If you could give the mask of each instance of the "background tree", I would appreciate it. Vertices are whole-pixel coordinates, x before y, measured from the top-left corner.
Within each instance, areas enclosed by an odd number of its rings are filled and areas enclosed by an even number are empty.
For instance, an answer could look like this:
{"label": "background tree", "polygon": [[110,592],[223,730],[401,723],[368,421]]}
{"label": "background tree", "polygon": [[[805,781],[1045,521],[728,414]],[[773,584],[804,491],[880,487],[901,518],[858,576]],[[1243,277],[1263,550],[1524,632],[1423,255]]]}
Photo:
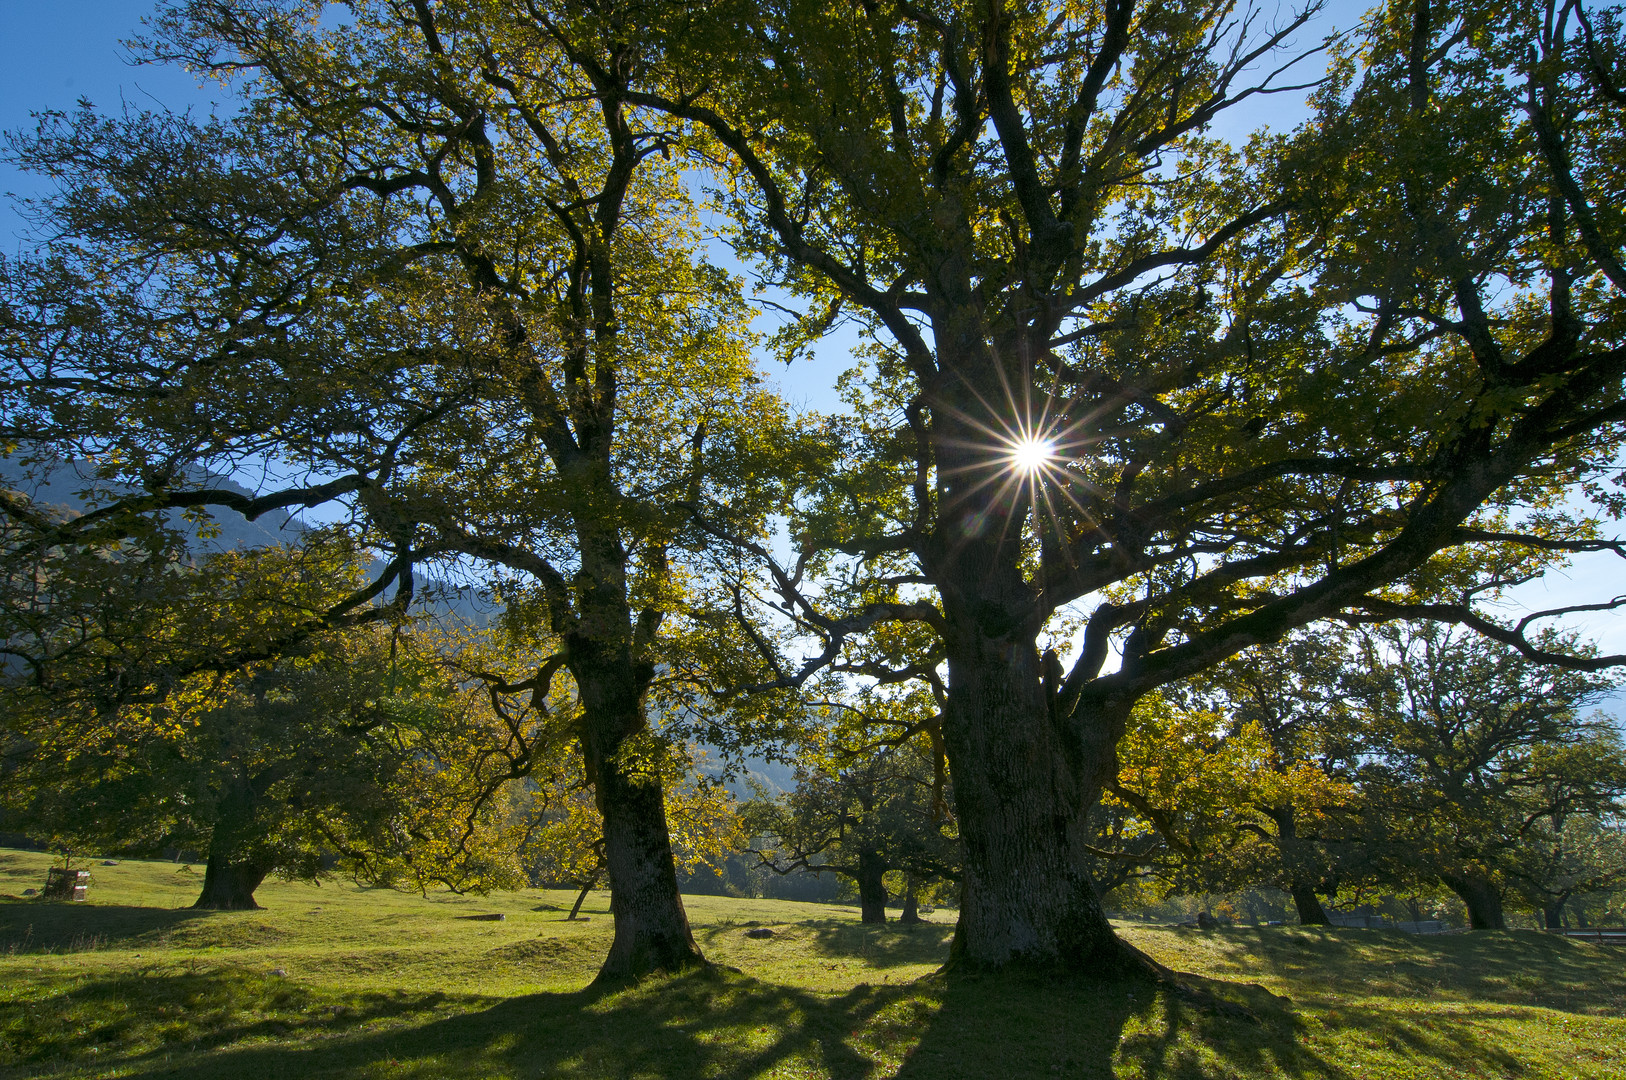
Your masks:
{"label": "background tree", "polygon": [[1618,814],[1572,814],[1558,813],[1530,824],[1508,862],[1507,871],[1515,891],[1536,910],[1544,927],[1553,930],[1565,925],[1565,909],[1572,906],[1580,925],[1586,926],[1582,905],[1589,897],[1608,894],[1626,878],[1626,830],[1622,829]]}
{"label": "background tree", "polygon": [[891,871],[904,871],[910,893],[929,882],[958,878],[958,845],[952,821],[943,814],[944,805],[936,790],[932,756],[908,741],[861,756],[841,755],[823,760],[805,759],[798,765],[796,787],[775,799],[757,798],[746,805],[741,816],[755,853],[764,865],[781,874],[796,872],[833,873],[850,879],[858,890],[862,923],[885,923],[888,892],[884,878]]}
{"label": "background tree", "polygon": [[[8,693],[6,807],[21,827],[69,839],[82,850],[150,855],[173,851],[206,853],[206,870],[197,908],[257,908],[254,893],[269,874],[314,881],[331,870],[330,857],[356,876],[393,884],[399,874],[380,874],[384,865],[411,865],[417,886],[430,880],[463,889],[514,885],[512,860],[502,858],[491,815],[464,780],[491,748],[490,724],[432,651],[385,629],[313,636],[279,657],[225,673],[203,673],[182,680],[157,702],[128,704],[88,719],[74,700]],[[469,821],[455,845],[437,845],[429,819],[445,832]]]}
{"label": "background tree", "polygon": [[[1626,763],[1609,720],[1581,712],[1614,684],[1613,679],[1531,663],[1514,650],[1461,631],[1401,624],[1369,632],[1360,661],[1362,670],[1348,681],[1366,714],[1366,741],[1373,758],[1361,777],[1367,799],[1378,809],[1390,857],[1445,884],[1465,903],[1473,929],[1504,929],[1503,903],[1520,847],[1570,816],[1613,813],[1626,786]],[[1545,650],[1584,651],[1549,637],[1538,641]]]}
{"label": "background tree", "polygon": [[[770,572],[774,603],[817,643],[800,679],[882,621],[920,622],[947,664],[943,729],[966,854],[959,960],[1146,970],[1114,937],[1087,881],[1087,815],[1117,771],[1115,753],[1139,698],[1257,644],[1345,611],[1412,613],[1400,583],[1440,554],[1520,543],[1562,551],[1616,549],[1556,501],[1573,478],[1600,476],[1614,461],[1622,412],[1621,268],[1618,37],[1572,2],[1553,9],[1398,0],[1370,16],[1317,92],[1315,121],[1291,137],[1263,133],[1237,145],[1211,137],[1209,125],[1238,104],[1279,90],[1313,8],[1264,28],[1255,12],[1206,3],[824,4],[746,2],[696,21],[684,9],[658,34],[585,34],[578,18],[650,26],[649,7],[536,8],[578,61],[604,65],[638,47],[649,67],[627,99],[705,127],[723,159],[738,245],[810,305],[790,347],[848,314],[874,345],[858,387],[867,401],[792,522],[801,560]],[[1427,614],[1470,622],[1534,653],[1540,645],[1479,611],[1472,591]],[[1070,670],[1046,646],[1053,617],[1078,603],[1088,624]],[[842,589],[804,590],[804,568],[833,574]]]}
{"label": "background tree", "polygon": [[1223,729],[1232,739],[1252,729],[1268,745],[1261,768],[1249,774],[1241,801],[1248,818],[1236,826],[1262,842],[1250,847],[1248,878],[1291,893],[1301,925],[1326,925],[1328,921],[1318,894],[1331,895],[1339,882],[1358,878],[1371,870],[1362,841],[1362,811],[1355,781],[1365,744],[1358,711],[1350,705],[1343,682],[1355,653],[1350,633],[1336,626],[1316,623],[1271,646],[1257,646],[1172,689],[1170,694],[1223,717]]}

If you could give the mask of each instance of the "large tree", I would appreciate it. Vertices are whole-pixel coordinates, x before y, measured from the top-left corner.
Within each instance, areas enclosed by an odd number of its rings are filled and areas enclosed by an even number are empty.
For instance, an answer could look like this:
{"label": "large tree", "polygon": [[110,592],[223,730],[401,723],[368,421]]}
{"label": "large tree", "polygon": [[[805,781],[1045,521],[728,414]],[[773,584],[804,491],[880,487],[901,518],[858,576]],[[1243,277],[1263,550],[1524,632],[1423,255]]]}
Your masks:
{"label": "large tree", "polygon": [[[956,960],[979,965],[1058,965],[1102,973],[1147,966],[1114,936],[1085,874],[1088,812],[1116,773],[1115,750],[1135,702],[1155,689],[1319,618],[1410,609],[1406,580],[1441,554],[1523,543],[1574,550],[1603,545],[1557,501],[1566,483],[1599,474],[1613,461],[1622,415],[1622,103],[1619,29],[1581,7],[1401,0],[1376,10],[1335,58],[1304,129],[1231,143],[1214,135],[1214,123],[1291,82],[1292,43],[1312,33],[1311,11],[1277,20],[1230,3],[1044,2],[742,0],[693,9],[636,2],[523,5],[583,66],[610,69],[634,49],[644,58],[628,100],[709,131],[742,248],[810,305],[786,345],[849,316],[869,339],[872,363],[853,385],[863,401],[831,468],[815,478],[791,526],[804,557],[770,573],[775,605],[817,642],[805,671],[867,647],[861,634],[900,620],[919,623],[947,667],[942,726],[964,845],[965,896]],[[1469,620],[1534,652],[1541,647],[1476,610],[1472,587],[1428,614]],[[1076,659],[1067,667],[1045,633],[1070,608],[1085,619]],[[813,570],[839,571],[834,586],[806,588]]]}
{"label": "large tree", "polygon": [[[531,693],[541,709],[566,673],[581,753],[601,811],[616,933],[603,973],[609,978],[700,962],[678,893],[659,774],[638,766],[652,733],[648,698],[664,671],[687,670],[673,658],[703,535],[687,526],[688,507],[727,477],[735,527],[751,528],[753,434],[774,424],[779,407],[757,389],[736,282],[703,262],[672,120],[630,112],[621,99],[629,65],[575,66],[527,21],[503,17],[501,6],[358,0],[338,12],[318,0],[197,0],[163,5],[137,55],[186,65],[241,92],[237,112],[208,121],[170,115],[45,117],[37,134],[12,141],[14,157],[57,182],[57,191],[34,206],[45,242],[0,274],[4,300],[0,440],[92,459],[109,477],[139,485],[139,497],[113,500],[96,521],[177,507],[254,516],[278,507],[318,505],[378,555],[379,572],[351,605],[389,593],[399,609],[413,601],[426,563],[494,583],[516,636],[559,648],[530,672],[486,672],[497,696]],[[198,487],[190,464],[261,472],[263,494],[252,498]],[[51,543],[72,544],[88,526],[55,528]],[[517,775],[533,765],[523,748],[510,762]]]}

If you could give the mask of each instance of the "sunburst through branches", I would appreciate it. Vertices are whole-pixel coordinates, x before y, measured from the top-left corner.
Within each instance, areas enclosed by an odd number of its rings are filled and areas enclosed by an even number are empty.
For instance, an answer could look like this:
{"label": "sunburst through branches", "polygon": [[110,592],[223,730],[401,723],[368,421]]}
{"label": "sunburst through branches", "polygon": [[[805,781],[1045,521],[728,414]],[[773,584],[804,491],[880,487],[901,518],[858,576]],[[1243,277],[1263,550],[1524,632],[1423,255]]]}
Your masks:
{"label": "sunburst through branches", "polygon": [[1056,448],[1053,442],[1045,438],[1025,437],[1014,443],[1010,451],[1011,465],[1020,472],[1031,474],[1037,473],[1056,457]]}

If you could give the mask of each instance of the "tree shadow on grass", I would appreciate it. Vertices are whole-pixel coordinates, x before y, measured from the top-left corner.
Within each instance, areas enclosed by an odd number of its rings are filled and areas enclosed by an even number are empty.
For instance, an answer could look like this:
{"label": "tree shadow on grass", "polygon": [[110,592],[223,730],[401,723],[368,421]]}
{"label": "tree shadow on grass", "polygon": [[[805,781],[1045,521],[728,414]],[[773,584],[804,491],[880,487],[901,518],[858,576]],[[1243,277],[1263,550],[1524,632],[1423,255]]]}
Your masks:
{"label": "tree shadow on grass", "polygon": [[63,903],[43,900],[0,904],[0,954],[74,952],[164,940],[177,930],[216,913],[186,909],[167,909],[139,906]]}
{"label": "tree shadow on grass", "polygon": [[1528,1073],[1529,1063],[1520,1059],[1505,1041],[1505,1034],[1487,1030],[1485,1024],[1500,1019],[1530,1020],[1529,1016],[1518,1010],[1474,1010],[1467,1014],[1441,1011],[1427,1017],[1381,1008],[1361,1007],[1334,1010],[1323,1015],[1321,1022],[1331,1037],[1353,1036],[1363,1045],[1403,1060],[1409,1059],[1452,1068],[1454,1075],[1514,1077]]}
{"label": "tree shadow on grass", "polygon": [[[1115,1066],[1150,1080],[1194,1080],[1221,1074],[1353,1079],[1352,1067],[1375,1053],[1448,1065],[1474,1075],[1516,1075],[1524,1068],[1514,1052],[1474,1026],[1489,1018],[1482,1012],[1422,1017],[1407,1009],[1354,1006],[1302,1022],[1289,1002],[1256,986],[1185,977],[1230,1010],[1148,984],[1020,974],[931,976],[906,985],[858,986],[838,995],[817,994],[714,969],[612,989],[536,994],[503,1000],[407,993],[347,995],[244,972],[132,976],[80,980],[62,992],[0,1006],[0,1054],[35,1077],[41,1064],[151,1080],[192,1080],[375,1076],[467,1080],[522,1076],[566,1080],[672,1077],[748,1080],[775,1072],[847,1080],[1011,1080],[1112,1077]],[[1340,1041],[1360,1059],[1326,1054]]]}
{"label": "tree shadow on grass", "polygon": [[1626,949],[1587,943],[1537,931],[1478,932],[1469,934],[1420,936],[1380,930],[1275,928],[1256,930],[1229,930],[1209,937],[1214,954],[1228,957],[1229,973],[1256,975],[1265,971],[1297,986],[1289,993],[1307,999],[1329,995],[1383,996],[1430,1000],[1444,999],[1542,1007],[1583,1014],[1618,1014],[1626,997]]}
{"label": "tree shadow on grass", "polygon": [[[860,960],[877,969],[928,964],[940,965],[946,961],[954,927],[941,924],[862,924],[846,920],[824,919],[774,925],[775,936],[781,943],[810,950],[813,954],[832,959]],[[756,923],[725,927],[705,927],[699,935],[707,946],[721,938],[742,936]]]}
{"label": "tree shadow on grass", "polygon": [[1216,1056],[1237,1073],[1315,1077],[1337,1075],[1326,1063],[1297,1044],[1298,1023],[1287,1002],[1258,987],[1185,977],[1231,1009],[1197,1005],[1170,990],[1135,981],[1106,981],[1076,976],[1011,975],[942,977],[941,1008],[897,1075],[897,1080],[973,1080],[1059,1077],[1110,1080],[1117,1065],[1131,1063],[1146,1080],[1196,1080],[1212,1076]]}
{"label": "tree shadow on grass", "polygon": [[[242,973],[101,980],[31,1004],[34,1027],[78,1031],[87,1042],[36,1046],[27,1062],[94,1068],[142,1080],[258,1080],[271,1077],[355,1077],[375,1075],[453,1080],[523,1076],[567,1080],[667,1077],[748,1080],[775,1072],[850,1080],[960,1080],[1109,1077],[1122,1046],[1149,1077],[1195,1077],[1192,1037],[1205,1040],[1236,1065],[1285,1064],[1289,1075],[1323,1075],[1281,1052],[1279,1028],[1291,1028],[1291,1019],[1270,1013],[1265,1035],[1247,1021],[1186,1008],[1145,984],[1009,975],[949,979],[939,974],[904,986],[858,986],[840,996],[817,995],[716,970],[645,982],[627,989],[529,995],[492,1004],[430,995],[353,995],[340,1006],[335,995]],[[1239,992],[1261,1010],[1279,1009],[1279,999]],[[103,1017],[86,1031],[86,1014]],[[1167,1031],[1151,1029],[1161,1015]]]}
{"label": "tree shadow on grass", "polygon": [[166,1062],[156,1049],[117,1061],[121,1075],[149,1080],[211,1080],[224,1074],[243,1080],[265,1077],[360,1076],[387,1067],[391,1077],[480,1078],[516,1076],[553,1078],[714,1077],[720,1080],[747,1080],[794,1061],[838,1080],[862,1080],[875,1074],[874,1065],[853,1044],[852,1035],[907,993],[906,988],[859,987],[834,999],[765,984],[726,971],[699,971],[615,991],[590,988],[572,993],[528,995],[451,1016],[411,1016],[406,1006],[396,1018],[334,1038],[313,1039],[314,1033],[289,1028],[292,1039],[273,1045],[243,1046]]}
{"label": "tree shadow on grass", "polygon": [[1201,1003],[1167,989],[1157,989],[1154,1002],[1140,1012],[1118,1046],[1118,1059],[1149,1080],[1205,1080],[1218,1072],[1216,1065],[1223,1062],[1225,1075],[1345,1078],[1349,1073],[1305,1044],[1304,1025],[1288,999],[1274,995],[1258,985],[1182,975],[1187,984],[1211,996],[1221,1007]]}
{"label": "tree shadow on grass", "polygon": [[33,1076],[38,1068],[93,1061],[106,1066],[117,1060],[138,1061],[175,1053],[204,1054],[247,1041],[275,1038],[297,1030],[304,1038],[321,1038],[363,1025],[435,1009],[447,1000],[445,994],[363,993],[340,994],[315,992],[285,979],[238,970],[196,973],[160,972],[133,973],[79,981],[59,993],[0,1001],[0,1078],[9,1074],[6,1066],[21,1066],[23,1076]]}

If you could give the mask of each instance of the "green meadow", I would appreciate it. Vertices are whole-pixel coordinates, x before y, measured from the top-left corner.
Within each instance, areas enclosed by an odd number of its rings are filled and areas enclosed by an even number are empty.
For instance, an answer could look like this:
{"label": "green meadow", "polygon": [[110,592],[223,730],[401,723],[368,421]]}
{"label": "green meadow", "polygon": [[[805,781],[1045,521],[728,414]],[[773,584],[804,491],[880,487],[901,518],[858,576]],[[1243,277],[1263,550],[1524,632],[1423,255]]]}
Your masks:
{"label": "green meadow", "polygon": [[[96,866],[87,904],[46,903],[20,895],[43,884],[47,856],[0,850],[0,1080],[28,1078],[659,1078],[943,1078],[1498,1077],[1618,1079],[1626,1075],[1626,951],[1523,931],[1424,937],[1361,930],[1122,927],[1128,939],[1235,1009],[1202,1008],[1190,998],[1140,985],[1016,977],[938,975],[953,928],[949,912],[922,927],[863,927],[850,907],[694,896],[686,899],[697,937],[716,969],[606,991],[589,986],[611,931],[604,893],[589,898],[586,921],[565,922],[569,893],[533,890],[480,897],[271,882],[259,892],[262,912],[190,912],[202,868],[136,860]],[[748,938],[752,927],[771,927],[772,937]]]}

